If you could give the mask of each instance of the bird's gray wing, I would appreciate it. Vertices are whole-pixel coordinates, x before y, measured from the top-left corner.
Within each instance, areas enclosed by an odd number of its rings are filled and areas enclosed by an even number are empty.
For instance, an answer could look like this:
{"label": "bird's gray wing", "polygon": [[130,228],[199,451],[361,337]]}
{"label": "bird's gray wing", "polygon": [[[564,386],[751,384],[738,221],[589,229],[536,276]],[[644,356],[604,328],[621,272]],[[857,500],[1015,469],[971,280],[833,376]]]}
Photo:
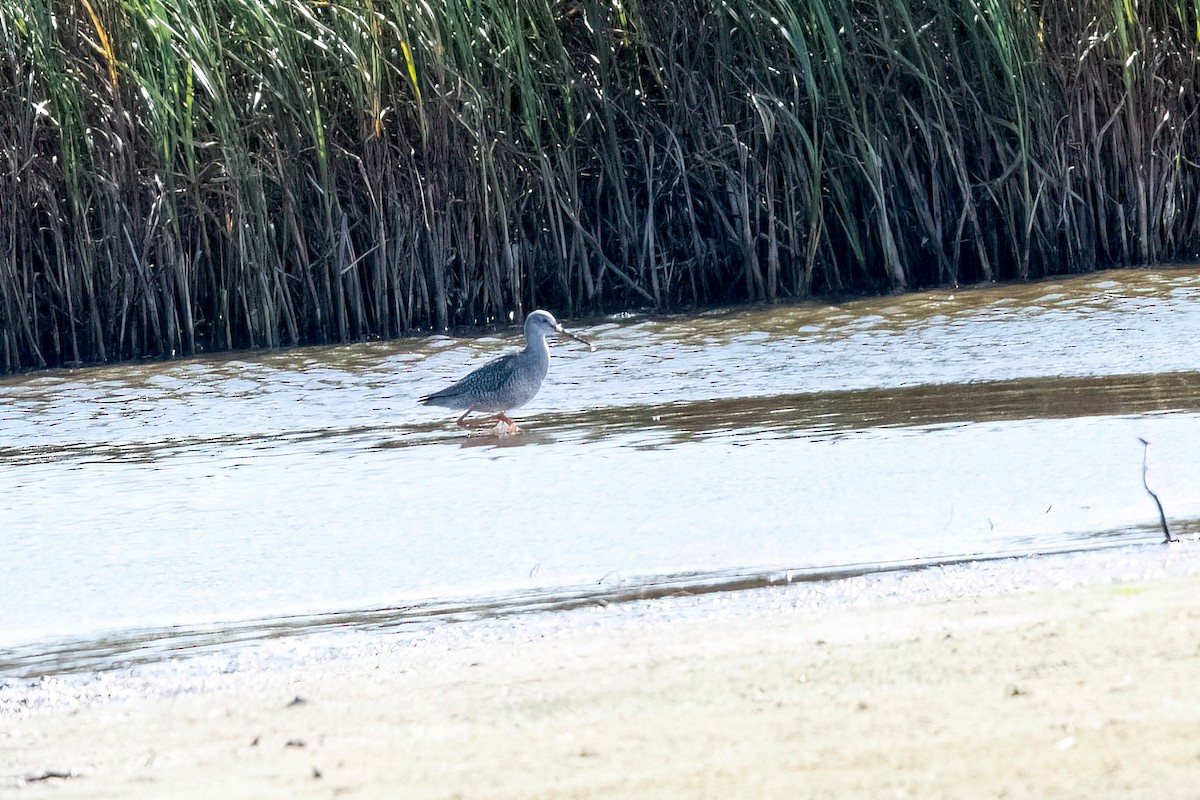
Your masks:
{"label": "bird's gray wing", "polygon": [[516,353],[503,356],[475,370],[459,381],[444,389],[421,398],[419,402],[457,399],[469,404],[485,399],[487,395],[497,391],[513,376],[517,368]]}

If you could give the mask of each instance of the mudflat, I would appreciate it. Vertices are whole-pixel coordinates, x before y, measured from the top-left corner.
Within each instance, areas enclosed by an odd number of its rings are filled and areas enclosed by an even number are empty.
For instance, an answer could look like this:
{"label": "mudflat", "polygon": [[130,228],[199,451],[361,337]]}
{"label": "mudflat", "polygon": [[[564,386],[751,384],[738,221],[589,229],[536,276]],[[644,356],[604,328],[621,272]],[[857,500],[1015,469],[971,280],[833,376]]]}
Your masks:
{"label": "mudflat", "polygon": [[1200,784],[1200,586],[1194,577],[1177,576],[925,602],[792,610],[572,629],[450,644],[438,639],[397,652],[228,676],[209,690],[0,717],[0,795],[24,798],[635,798],[768,797],[857,798],[1196,797]]}

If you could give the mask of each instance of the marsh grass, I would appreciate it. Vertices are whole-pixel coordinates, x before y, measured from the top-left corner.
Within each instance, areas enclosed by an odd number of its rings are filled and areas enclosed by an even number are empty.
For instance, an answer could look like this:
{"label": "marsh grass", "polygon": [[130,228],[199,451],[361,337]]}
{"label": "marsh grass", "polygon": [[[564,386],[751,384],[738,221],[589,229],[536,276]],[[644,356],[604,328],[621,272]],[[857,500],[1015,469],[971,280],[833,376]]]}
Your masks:
{"label": "marsh grass", "polygon": [[344,341],[516,317],[538,304],[568,314],[603,308],[778,300],[839,291],[899,291],[924,285],[1017,279],[1198,256],[1197,2],[941,0],[688,0],[643,5],[635,0],[190,0],[0,0],[0,149],[7,163],[0,192],[0,370],[255,346]]}

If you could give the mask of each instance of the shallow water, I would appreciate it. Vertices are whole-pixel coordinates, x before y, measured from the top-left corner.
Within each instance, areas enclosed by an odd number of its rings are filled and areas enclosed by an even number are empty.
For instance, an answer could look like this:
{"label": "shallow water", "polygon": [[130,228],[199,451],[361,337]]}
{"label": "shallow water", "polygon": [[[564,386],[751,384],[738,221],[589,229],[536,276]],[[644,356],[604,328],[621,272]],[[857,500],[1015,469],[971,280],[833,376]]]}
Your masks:
{"label": "shallow water", "polygon": [[596,343],[595,354],[569,343],[554,349],[550,375],[537,399],[516,414],[525,430],[515,437],[466,436],[450,423],[454,415],[413,401],[517,344],[515,331],[468,341],[443,337],[38,374],[0,380],[0,588],[0,678],[99,667],[271,636],[621,599],[640,594],[843,574],[899,561],[934,562],[991,553],[1027,553],[1159,540],[1157,514],[1141,483],[1143,438],[1151,442],[1148,477],[1180,533],[1200,529],[1200,357],[1200,271],[1115,272],[1059,282],[667,317],[622,316],[571,328]]}

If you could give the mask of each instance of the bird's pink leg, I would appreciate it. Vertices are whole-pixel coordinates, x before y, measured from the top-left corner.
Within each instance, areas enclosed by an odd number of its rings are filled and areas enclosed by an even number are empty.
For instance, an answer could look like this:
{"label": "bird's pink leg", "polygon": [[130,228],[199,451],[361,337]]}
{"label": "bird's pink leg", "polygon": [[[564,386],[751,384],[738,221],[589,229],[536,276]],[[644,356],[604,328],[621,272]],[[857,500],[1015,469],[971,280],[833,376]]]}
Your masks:
{"label": "bird's pink leg", "polygon": [[502,412],[496,414],[464,421],[466,415],[460,418],[457,424],[463,427],[472,428],[486,428],[491,426],[497,422],[503,422],[511,428],[516,429],[516,425]]}
{"label": "bird's pink leg", "polygon": [[467,409],[455,422],[460,427],[476,429],[488,428],[497,422],[503,422],[508,428],[510,433],[516,432],[520,430],[516,423],[512,420],[503,412],[498,413],[484,417],[467,420],[468,415],[476,410],[472,407]]}

